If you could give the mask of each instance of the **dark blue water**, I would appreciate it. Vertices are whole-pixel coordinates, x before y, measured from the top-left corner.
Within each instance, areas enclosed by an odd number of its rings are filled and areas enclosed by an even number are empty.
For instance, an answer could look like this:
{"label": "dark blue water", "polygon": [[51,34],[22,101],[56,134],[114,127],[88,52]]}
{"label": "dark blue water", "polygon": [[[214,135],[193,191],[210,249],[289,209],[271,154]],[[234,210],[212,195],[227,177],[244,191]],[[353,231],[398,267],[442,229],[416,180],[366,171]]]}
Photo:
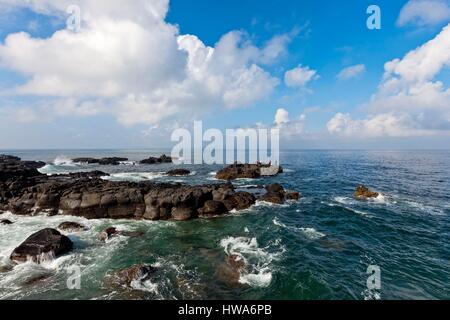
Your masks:
{"label": "dark blue water", "polygon": [[[91,227],[91,231],[70,236],[75,242],[75,252],[45,267],[33,265],[15,267],[12,271],[0,274],[1,298],[24,298],[63,299],[82,298],[121,299],[125,298],[162,299],[368,299],[450,299],[450,151],[287,151],[281,153],[281,160],[287,172],[276,177],[262,180],[238,180],[236,186],[279,182],[288,189],[302,192],[302,201],[279,206],[260,203],[248,210],[224,218],[177,223],[172,222],[82,221]],[[58,157],[57,165],[46,166],[47,173],[100,169],[112,174],[114,180],[130,180],[179,181],[189,184],[216,183],[212,175],[222,166],[186,166],[194,172],[190,177],[170,178],[163,175],[172,165],[153,166],[83,167],[65,163],[60,159],[84,156],[125,156],[137,161],[165,150],[107,150],[100,151],[4,151],[0,153],[14,154],[26,159],[53,162]],[[3,215],[18,221],[11,229],[0,228],[0,263],[7,264],[7,256],[11,249],[33,231],[45,226],[55,226],[68,217],[46,217],[18,218],[7,213]],[[156,264],[160,269],[158,276],[142,288],[112,290],[105,278],[111,271],[142,262]],[[240,276],[241,286],[233,286],[222,279],[217,271],[228,253],[240,254],[247,262],[248,268]],[[121,238],[106,244],[99,243],[94,235],[108,225],[115,225],[124,229],[145,231],[145,237],[129,239]],[[81,266],[83,283],[80,290],[67,290],[65,267],[75,263]],[[381,193],[380,197],[372,201],[358,202],[351,197],[358,184],[364,184]],[[368,265],[378,266],[381,271],[381,288],[373,290],[367,289]],[[43,283],[21,284],[18,279],[24,272],[31,273],[45,272],[51,274]]]}

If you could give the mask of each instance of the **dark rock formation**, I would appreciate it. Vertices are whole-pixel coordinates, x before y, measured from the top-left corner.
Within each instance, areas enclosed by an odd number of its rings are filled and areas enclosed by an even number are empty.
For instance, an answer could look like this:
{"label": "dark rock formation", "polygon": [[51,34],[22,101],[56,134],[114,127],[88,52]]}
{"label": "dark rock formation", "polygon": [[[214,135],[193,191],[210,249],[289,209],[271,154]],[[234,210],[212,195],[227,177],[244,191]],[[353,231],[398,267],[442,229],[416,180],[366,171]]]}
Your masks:
{"label": "dark rock formation", "polygon": [[[48,176],[40,173],[27,162],[22,162],[18,158],[0,157],[0,211],[10,211],[15,214],[26,215],[41,213],[54,214],[61,214],[84,217],[90,219],[99,219],[103,218],[118,219],[176,220],[181,221],[202,217],[209,217],[225,214],[233,210],[243,210],[253,205],[256,201],[256,197],[251,193],[235,190],[234,186],[230,183],[194,186],[190,186],[179,184],[144,182],[137,183],[105,181],[100,177],[108,175],[99,171]],[[299,193],[288,193],[279,185],[272,185],[267,188],[267,194],[262,196],[261,200],[279,203],[298,197]]]}
{"label": "dark rock formation", "polygon": [[89,229],[85,226],[81,224],[74,222],[63,222],[56,228],[67,232],[74,232],[85,231]]}
{"label": "dark rock formation", "polygon": [[209,200],[207,201],[206,201],[203,207],[198,210],[200,216],[203,217],[209,217],[214,216],[221,215],[227,212],[228,210],[226,206],[225,206],[223,202],[213,200]]}
{"label": "dark rock formation", "polygon": [[299,200],[300,196],[301,195],[297,192],[293,192],[287,191],[278,183],[266,186],[266,193],[259,197],[259,200],[276,204],[282,204],[286,202],[288,200]]}
{"label": "dark rock formation", "polygon": [[13,224],[13,222],[7,219],[4,219],[0,221],[0,225],[9,225]]}
{"label": "dark rock formation", "polygon": [[191,172],[189,170],[183,169],[173,169],[175,170],[168,171],[166,174],[170,176],[186,176],[190,174]]}
{"label": "dark rock formation", "polygon": [[158,158],[154,157],[150,157],[139,162],[142,164],[157,164],[168,163],[172,163],[172,158],[168,156],[164,155],[163,155]]}
{"label": "dark rock formation", "polygon": [[362,185],[359,185],[354,193],[354,197],[358,200],[366,200],[372,198],[377,198],[379,195],[379,193],[371,191],[366,187]]}
{"label": "dark rock formation", "polygon": [[78,158],[72,159],[73,162],[78,163],[94,164],[105,165],[120,165],[122,161],[123,162],[128,161],[128,158],[116,157],[108,157],[99,159],[91,158]]}
{"label": "dark rock formation", "polygon": [[11,253],[10,259],[17,262],[25,262],[29,260],[39,263],[41,262],[41,257],[45,255],[57,257],[58,256],[68,252],[72,249],[73,245],[72,241],[67,237],[63,235],[56,230],[52,229],[44,229],[35,233],[29,237],[18,247]]}
{"label": "dark rock formation", "polygon": [[216,173],[216,178],[222,180],[233,180],[243,178],[250,178],[252,179],[259,178],[262,176],[270,176],[275,175],[283,172],[281,167],[262,164],[238,164],[236,163],[225,168]]}

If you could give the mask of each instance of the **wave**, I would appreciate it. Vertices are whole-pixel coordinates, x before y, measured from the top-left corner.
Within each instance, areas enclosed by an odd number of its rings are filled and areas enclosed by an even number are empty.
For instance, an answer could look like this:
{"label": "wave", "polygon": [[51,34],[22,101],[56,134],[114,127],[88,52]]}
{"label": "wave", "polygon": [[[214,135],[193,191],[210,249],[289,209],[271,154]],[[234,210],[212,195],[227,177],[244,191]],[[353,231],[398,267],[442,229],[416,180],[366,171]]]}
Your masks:
{"label": "wave", "polygon": [[102,177],[103,180],[112,181],[126,181],[139,182],[153,180],[164,177],[166,173],[160,172],[123,172],[119,173],[115,173],[110,175],[111,176],[106,176]]}
{"label": "wave", "polygon": [[268,287],[272,281],[272,273],[271,264],[273,260],[277,258],[277,254],[267,252],[265,249],[260,248],[256,238],[240,237],[226,237],[220,241],[220,245],[224,248],[225,253],[228,255],[233,255],[237,256],[245,262],[246,268],[241,271],[239,281],[240,283],[248,285],[252,287]]}
{"label": "wave", "polygon": [[320,232],[313,228],[297,227],[292,226],[288,226],[281,222],[276,218],[273,220],[273,224],[280,227],[297,232],[301,233],[306,237],[311,240],[316,240],[322,238],[326,236],[327,235],[321,232]]}
{"label": "wave", "polygon": [[63,155],[59,155],[61,156],[58,156],[54,159],[53,164],[56,166],[77,166],[77,164],[72,161],[73,160]]}

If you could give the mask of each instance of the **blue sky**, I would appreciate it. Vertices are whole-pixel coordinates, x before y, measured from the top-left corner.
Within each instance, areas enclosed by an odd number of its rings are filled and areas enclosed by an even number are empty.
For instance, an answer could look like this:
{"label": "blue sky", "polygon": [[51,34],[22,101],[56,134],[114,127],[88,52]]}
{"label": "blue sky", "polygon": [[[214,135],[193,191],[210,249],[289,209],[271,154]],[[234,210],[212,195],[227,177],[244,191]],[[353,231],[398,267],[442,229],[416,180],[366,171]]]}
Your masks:
{"label": "blue sky", "polygon": [[[449,0],[343,1],[267,1],[245,0],[236,1],[176,0],[99,1],[94,5],[85,0],[73,1],[46,1],[0,0],[0,148],[130,148],[171,146],[170,133],[174,128],[191,126],[194,120],[204,120],[204,126],[219,129],[262,126],[281,128],[283,148],[448,148],[450,132],[450,27],[450,4]],[[81,29],[74,32],[66,29],[67,9],[68,4],[77,4],[81,10]],[[368,30],[366,8],[373,3],[381,8],[381,30]]]}

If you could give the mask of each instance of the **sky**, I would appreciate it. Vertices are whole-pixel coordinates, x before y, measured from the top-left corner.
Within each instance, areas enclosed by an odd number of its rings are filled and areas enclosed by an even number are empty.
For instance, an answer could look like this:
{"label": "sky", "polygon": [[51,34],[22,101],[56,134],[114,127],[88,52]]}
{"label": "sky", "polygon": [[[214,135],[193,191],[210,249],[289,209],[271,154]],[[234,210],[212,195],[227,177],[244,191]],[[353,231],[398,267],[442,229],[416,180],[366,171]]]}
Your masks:
{"label": "sky", "polygon": [[[346,1],[280,0],[276,1],[240,0],[215,1],[155,0],[0,0],[0,149],[160,148],[173,146],[170,134],[177,128],[191,128],[195,120],[202,120],[204,129],[259,128],[280,128],[282,149],[448,149],[450,144],[450,0],[352,0]],[[380,29],[369,29],[367,21],[379,17]],[[379,7],[379,16],[368,10],[371,5]]]}

